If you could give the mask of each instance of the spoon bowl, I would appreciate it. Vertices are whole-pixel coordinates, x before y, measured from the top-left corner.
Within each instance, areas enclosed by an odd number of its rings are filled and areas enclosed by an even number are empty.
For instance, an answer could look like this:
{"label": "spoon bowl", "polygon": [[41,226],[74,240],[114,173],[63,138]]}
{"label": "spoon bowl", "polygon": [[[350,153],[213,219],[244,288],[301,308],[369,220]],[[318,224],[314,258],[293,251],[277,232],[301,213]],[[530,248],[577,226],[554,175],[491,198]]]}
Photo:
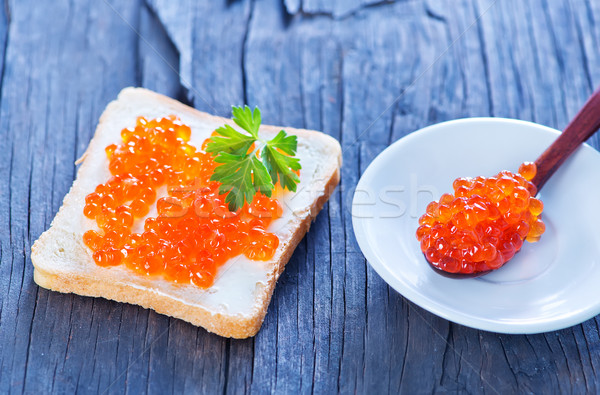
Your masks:
{"label": "spoon bowl", "polygon": [[[535,186],[533,189],[539,192],[546,182],[554,173],[576,149],[594,134],[600,127],[600,88],[594,92],[561,134],[554,141],[538,158],[535,162],[537,168],[537,172],[531,181]],[[457,279],[478,277],[498,269],[481,271],[472,273],[453,273],[447,272],[435,266],[426,258],[430,266],[439,274],[449,274],[449,277]]]}
{"label": "spoon bowl", "polygon": [[480,277],[492,272],[494,270],[483,271],[471,273],[453,273],[442,270],[435,266],[425,258],[430,267],[438,274],[448,278],[454,279],[458,279],[475,278]]}

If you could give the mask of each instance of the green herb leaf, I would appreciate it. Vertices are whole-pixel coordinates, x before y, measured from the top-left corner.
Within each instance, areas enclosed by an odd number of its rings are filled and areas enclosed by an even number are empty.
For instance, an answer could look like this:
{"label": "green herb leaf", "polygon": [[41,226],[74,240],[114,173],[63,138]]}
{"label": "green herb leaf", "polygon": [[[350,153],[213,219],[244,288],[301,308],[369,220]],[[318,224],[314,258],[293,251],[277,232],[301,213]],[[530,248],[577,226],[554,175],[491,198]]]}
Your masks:
{"label": "green herb leaf", "polygon": [[[301,168],[299,159],[295,157],[297,149],[297,137],[286,133],[282,129],[272,140],[266,141],[259,136],[259,129],[261,122],[261,113],[257,107],[252,112],[249,107],[232,107],[233,121],[249,134],[240,132],[228,125],[216,129],[217,134],[210,139],[205,150],[215,156],[215,162],[219,164],[214,171],[211,180],[221,182],[219,193],[223,194],[227,193],[226,201],[231,211],[236,211],[243,206],[245,202],[252,203],[255,193],[260,192],[270,197],[276,183],[279,182],[284,189],[295,191],[299,178],[295,172]],[[256,148],[249,152],[251,145],[256,143]]]}
{"label": "green herb leaf", "polygon": [[222,182],[219,188],[219,194],[229,193],[224,201],[228,203],[230,211],[235,211],[243,206],[245,201],[251,202],[255,194],[259,191],[270,197],[274,187],[269,174],[257,157],[253,155],[234,155],[224,152],[215,158],[215,162],[222,164],[215,168],[210,180]]}
{"label": "green herb leaf", "polygon": [[233,118],[234,122],[245,130],[249,132],[255,139],[258,139],[258,132],[261,122],[261,115],[260,111],[257,106],[252,112],[248,106],[243,107],[232,107]]}
{"label": "green herb leaf", "polygon": [[221,152],[229,153],[237,155],[242,155],[246,153],[252,144],[256,141],[255,137],[245,134],[239,132],[228,125],[226,125],[215,130],[219,134],[212,137],[207,145],[206,150],[208,152],[217,154]]}
{"label": "green herb leaf", "polygon": [[293,171],[301,168],[298,158],[290,156],[295,154],[297,147],[297,137],[292,135],[287,135],[282,129],[278,135],[267,143],[262,153],[262,161],[269,173],[274,184],[278,181],[284,188],[295,192],[297,183],[299,182],[299,176]]}

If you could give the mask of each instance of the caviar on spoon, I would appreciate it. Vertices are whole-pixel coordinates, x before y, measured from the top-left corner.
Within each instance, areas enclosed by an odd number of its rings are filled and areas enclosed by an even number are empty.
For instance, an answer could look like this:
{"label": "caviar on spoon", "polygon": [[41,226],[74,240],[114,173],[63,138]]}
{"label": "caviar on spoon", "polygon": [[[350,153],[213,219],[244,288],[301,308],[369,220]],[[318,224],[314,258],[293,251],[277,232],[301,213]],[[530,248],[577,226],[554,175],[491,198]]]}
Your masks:
{"label": "caviar on spoon", "polygon": [[416,235],[426,259],[435,271],[448,277],[457,278],[477,277],[499,268],[512,258],[521,248],[524,241],[537,242],[546,229],[541,217],[544,205],[535,196],[549,178],[577,148],[600,128],[600,88],[589,99],[563,132],[535,162],[525,162],[519,168],[518,174],[503,170],[494,177],[457,178],[453,184],[454,193],[443,194],[438,201],[431,202],[427,207],[426,212],[420,219]]}

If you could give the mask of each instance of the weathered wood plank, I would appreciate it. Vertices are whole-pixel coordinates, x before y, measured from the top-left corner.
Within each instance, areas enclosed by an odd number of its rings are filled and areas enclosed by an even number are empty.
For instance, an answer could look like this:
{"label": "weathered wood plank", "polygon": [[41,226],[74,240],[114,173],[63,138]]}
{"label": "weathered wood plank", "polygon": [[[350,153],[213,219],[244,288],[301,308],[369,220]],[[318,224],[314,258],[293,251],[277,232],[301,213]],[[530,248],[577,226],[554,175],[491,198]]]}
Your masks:
{"label": "weathered wood plank", "polygon": [[195,2],[192,0],[179,0],[176,2],[169,0],[146,0],[146,4],[156,15],[161,22],[160,29],[166,29],[168,32],[168,36],[177,50],[178,54],[180,84],[186,89],[186,101],[191,101],[193,98],[189,91],[191,87],[192,79],[192,32],[196,13]]}
{"label": "weathered wood plank", "polygon": [[185,96],[182,90],[182,75],[180,69],[180,62],[179,53],[177,49],[174,45],[157,15],[149,7],[143,6],[140,9],[140,24],[139,29],[140,39],[138,45],[138,58],[140,73],[141,85],[147,88],[168,96],[184,100]]}
{"label": "weathered wood plank", "polygon": [[[598,392],[600,365],[599,317],[572,328],[542,335],[510,336],[474,330],[438,318],[400,297],[366,264],[353,236],[350,209],[353,188],[370,161],[390,143],[421,127],[453,118],[490,115],[516,117],[562,128],[600,80],[598,63],[600,6],[590,0],[558,1],[429,0],[386,2],[366,0],[332,3],[315,0],[226,1],[203,3],[147,0],[149,11],[141,1],[81,4],[59,0],[51,5],[10,2],[10,29],[5,9],[0,10],[0,50],[8,37],[0,87],[0,144],[5,155],[0,156],[0,229],[11,229],[0,233],[0,392],[108,392],[112,393],[251,392],[487,392]],[[277,287],[263,328],[256,338],[241,341],[222,339],[194,326],[130,305],[49,292],[34,286],[29,251],[31,243],[48,226],[76,174],[73,162],[86,147],[100,112],[122,87],[136,83],[182,99],[192,98],[196,108],[229,116],[231,104],[260,105],[266,122],[322,130],[341,140],[344,153],[342,183],[292,258]],[[589,140],[598,149],[599,137]]]}
{"label": "weathered wood plank", "polygon": [[[10,253],[2,254],[2,316],[0,328],[2,372],[0,383],[0,392],[44,392],[107,388],[119,367],[111,363],[101,370],[95,360],[114,359],[115,338],[122,307],[108,302],[58,294],[39,289],[32,281],[32,266],[29,259],[31,242],[48,226],[72,182],[75,172],[73,163],[89,140],[100,111],[122,86],[135,83],[135,62],[124,68],[120,60],[135,48],[136,36],[104,2],[92,6],[62,2],[43,5],[24,2],[10,3],[11,21],[7,47],[0,113],[3,150],[12,154],[2,156],[1,168],[8,172],[1,177],[2,188],[11,192],[2,201],[2,217],[7,219],[6,229],[10,229],[10,234],[2,233],[2,250]],[[132,3],[116,7],[128,19],[138,10],[138,4]],[[108,65],[120,64],[119,69],[110,69]],[[77,348],[79,353],[71,354]]]}
{"label": "weathered wood plank", "polygon": [[201,110],[224,116],[231,116],[231,106],[244,101],[245,87],[245,78],[244,71],[241,66],[244,60],[243,54],[248,22],[251,17],[250,1],[245,0],[233,2],[205,2],[197,5],[192,33],[192,53],[191,62],[192,84],[190,93],[193,97],[195,107]]}

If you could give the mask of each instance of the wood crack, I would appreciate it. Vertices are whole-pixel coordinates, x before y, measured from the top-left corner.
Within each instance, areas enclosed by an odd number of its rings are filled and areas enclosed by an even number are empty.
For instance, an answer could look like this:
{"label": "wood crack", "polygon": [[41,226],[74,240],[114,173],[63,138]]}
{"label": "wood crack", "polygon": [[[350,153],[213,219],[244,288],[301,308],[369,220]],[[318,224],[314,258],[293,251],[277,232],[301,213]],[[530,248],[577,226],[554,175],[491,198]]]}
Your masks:
{"label": "wood crack", "polygon": [[362,12],[367,12],[376,8],[390,5],[396,2],[396,0],[386,0],[364,1],[358,6],[354,6],[349,8],[340,10],[335,8],[337,4],[335,3],[328,5],[326,2],[313,7],[312,3],[307,8],[302,0],[298,0],[298,4],[288,2],[290,1],[282,0],[286,6],[285,9],[289,15],[300,16],[307,18],[326,17],[336,21],[348,19]]}
{"label": "wood crack", "polygon": [[10,40],[11,20],[10,14],[9,0],[4,0],[4,8],[6,19],[6,32],[4,38],[3,36],[4,41],[1,50],[2,55],[0,58],[1,63],[0,66],[0,105],[1,105],[4,80],[5,76],[6,54],[7,56],[8,45]]}
{"label": "wood crack", "polygon": [[242,85],[243,103],[248,105],[247,79],[246,61],[248,40],[249,37],[251,24],[255,6],[255,0],[249,0],[250,6],[249,14],[246,21],[246,25],[244,34],[242,40],[241,51],[241,65]]}

